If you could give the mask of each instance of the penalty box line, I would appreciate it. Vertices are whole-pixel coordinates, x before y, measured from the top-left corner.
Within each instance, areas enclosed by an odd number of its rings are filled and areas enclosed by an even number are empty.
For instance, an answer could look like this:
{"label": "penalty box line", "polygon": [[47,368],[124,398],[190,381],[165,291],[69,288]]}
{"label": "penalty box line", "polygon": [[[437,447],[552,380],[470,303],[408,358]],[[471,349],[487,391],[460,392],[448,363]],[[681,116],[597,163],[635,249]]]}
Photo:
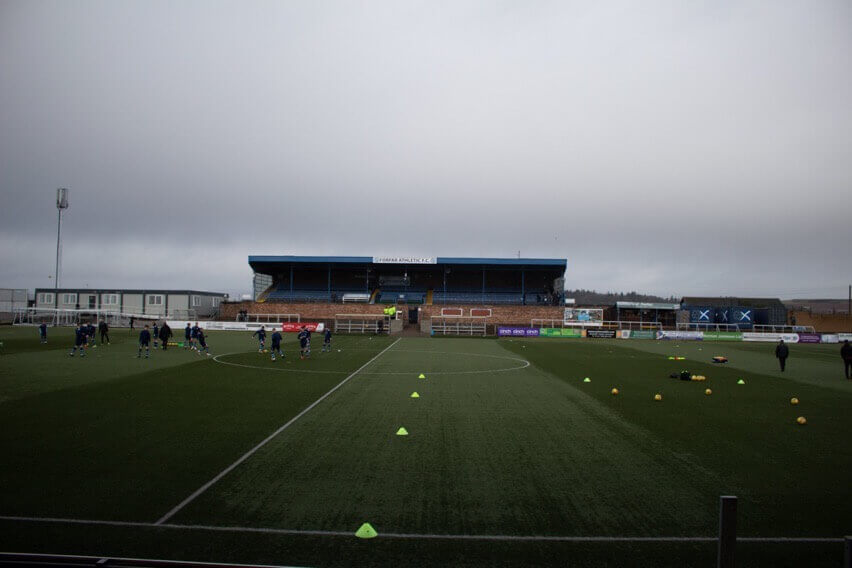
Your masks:
{"label": "penalty box line", "polygon": [[[46,517],[0,516],[0,521],[6,521],[116,527],[218,532],[276,534],[280,535],[353,537],[354,533],[350,531],[306,530],[232,526],[214,526],[208,525],[98,520]],[[452,534],[382,533],[378,537],[409,540],[454,540],[477,541],[524,541],[547,542],[675,542],[718,542],[719,537],[703,536],[694,537],[680,536],[580,536],[536,535],[496,535]],[[737,537],[737,542],[750,543],[799,543],[830,544],[843,543],[845,539],[841,537]]]}
{"label": "penalty box line", "polygon": [[401,338],[399,338],[345,378],[339,383],[263,440],[248,451],[210,480],[186,498],[156,521],[155,525],[162,525],[189,504],[269,442],[342,386],[386,352],[399,342]]}

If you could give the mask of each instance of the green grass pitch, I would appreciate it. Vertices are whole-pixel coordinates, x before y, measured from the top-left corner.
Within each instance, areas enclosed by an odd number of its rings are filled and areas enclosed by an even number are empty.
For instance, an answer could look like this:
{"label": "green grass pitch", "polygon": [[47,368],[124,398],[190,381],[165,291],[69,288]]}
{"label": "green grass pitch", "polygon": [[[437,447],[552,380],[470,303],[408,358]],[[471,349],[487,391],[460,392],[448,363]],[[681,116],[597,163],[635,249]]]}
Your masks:
{"label": "green grass pitch", "polygon": [[[90,349],[86,359],[68,357],[72,331],[50,328],[48,345],[40,345],[34,328],[1,328],[0,336],[0,550],[316,566],[522,566],[714,566],[715,541],[642,541],[641,537],[715,537],[719,495],[739,496],[738,536],[831,538],[828,542],[740,541],[737,554],[742,566],[839,566],[844,550],[838,539],[852,532],[852,382],[844,379],[838,345],[793,345],[786,373],[779,373],[771,344],[676,342],[625,340],[401,338],[336,335],[332,353],[321,353],[317,336],[311,360],[299,361],[291,334],[285,340],[286,360],[273,362],[245,332],[210,332],[211,358],[174,347],[137,360],[134,332],[112,330],[113,344]],[[667,377],[682,368],[707,376],[707,382],[684,382]],[[355,539],[354,532],[366,521],[380,534],[372,540]],[[530,537],[605,537],[598,540],[526,539]],[[727,355],[728,365],[711,365],[712,355]],[[199,494],[199,489],[227,469],[227,473]],[[348,377],[344,385],[310,407]]]}

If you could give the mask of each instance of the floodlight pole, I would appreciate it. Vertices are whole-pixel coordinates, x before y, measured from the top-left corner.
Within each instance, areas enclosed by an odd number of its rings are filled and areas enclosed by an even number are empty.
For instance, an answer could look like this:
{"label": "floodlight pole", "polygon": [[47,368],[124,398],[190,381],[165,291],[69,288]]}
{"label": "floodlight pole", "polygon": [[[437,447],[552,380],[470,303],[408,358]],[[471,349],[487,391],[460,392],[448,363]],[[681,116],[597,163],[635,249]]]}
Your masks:
{"label": "floodlight pole", "polygon": [[58,212],[57,237],[55,274],[55,291],[54,296],[55,308],[58,308],[59,271],[60,251],[61,223],[61,215],[63,210],[68,208],[68,190],[65,188],[58,188],[57,193],[56,205]]}

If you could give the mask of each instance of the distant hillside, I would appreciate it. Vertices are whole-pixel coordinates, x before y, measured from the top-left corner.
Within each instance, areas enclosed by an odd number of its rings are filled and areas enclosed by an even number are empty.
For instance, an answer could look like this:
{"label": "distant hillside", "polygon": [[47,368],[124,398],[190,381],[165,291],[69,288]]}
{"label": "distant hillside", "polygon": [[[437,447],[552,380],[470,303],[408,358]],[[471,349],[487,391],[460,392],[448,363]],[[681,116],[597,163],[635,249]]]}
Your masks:
{"label": "distant hillside", "polygon": [[565,298],[573,298],[578,305],[611,305],[619,301],[650,302],[660,302],[679,303],[680,299],[675,297],[666,298],[652,295],[641,294],[635,291],[627,292],[606,292],[604,293],[591,290],[576,289],[578,290],[565,290]]}

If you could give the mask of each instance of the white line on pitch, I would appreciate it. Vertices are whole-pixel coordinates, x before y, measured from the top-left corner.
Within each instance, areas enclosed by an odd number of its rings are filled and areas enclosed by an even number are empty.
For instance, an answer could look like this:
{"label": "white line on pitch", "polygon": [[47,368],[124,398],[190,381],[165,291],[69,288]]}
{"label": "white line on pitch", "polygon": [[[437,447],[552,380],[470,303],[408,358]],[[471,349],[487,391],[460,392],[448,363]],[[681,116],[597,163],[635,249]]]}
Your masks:
{"label": "white line on pitch", "polygon": [[[211,526],[207,525],[121,521],[94,520],[42,517],[0,516],[0,521],[34,522],[87,525],[205,531],[220,532],[236,532],[312,536],[355,536],[353,531],[305,530],[230,526]],[[428,534],[406,533],[388,533],[380,532],[379,537],[402,539],[510,541],[602,542],[717,542],[719,537],[705,536],[694,537],[672,536],[587,536],[511,535]],[[845,538],[840,537],[737,537],[739,542],[804,543],[843,543]]]}
{"label": "white line on pitch", "polygon": [[270,441],[294,423],[300,418],[337,390],[352,378],[399,342],[401,338],[399,338],[360,367],[286,423],[275,431],[198,489],[159,519],[155,524],[162,525],[188,504],[199,496]]}

